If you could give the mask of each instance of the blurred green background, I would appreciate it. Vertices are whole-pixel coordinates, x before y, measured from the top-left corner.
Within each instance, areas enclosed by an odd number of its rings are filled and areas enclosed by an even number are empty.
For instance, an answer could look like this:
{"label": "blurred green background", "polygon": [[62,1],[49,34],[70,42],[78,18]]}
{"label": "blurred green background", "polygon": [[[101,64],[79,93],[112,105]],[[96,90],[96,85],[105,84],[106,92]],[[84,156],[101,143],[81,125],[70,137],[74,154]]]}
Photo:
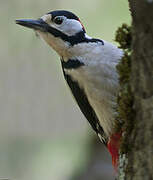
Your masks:
{"label": "blurred green background", "polygon": [[[118,26],[125,22],[130,23],[130,14],[128,8],[128,2],[125,0],[76,0],[0,0],[0,178],[8,178],[12,180],[74,180],[77,175],[83,173],[88,172],[87,166],[91,159],[91,154],[93,159],[95,159],[94,154],[90,152],[94,145],[91,142],[95,135],[91,129],[75,103],[65,82],[61,70],[59,58],[54,51],[38,38],[35,35],[32,31],[16,25],[13,20],[23,18],[37,18],[50,11],[57,9],[62,9],[69,10],[77,14],[82,21],[87,31],[88,35],[92,36],[96,38],[101,38],[113,42],[115,32]],[[100,169],[94,165],[95,172],[100,172],[103,179],[112,179],[113,174],[110,157],[104,148],[103,154],[98,158],[101,159]],[[94,175],[90,175],[91,180],[100,180]],[[81,176],[78,176],[77,180],[81,180]]]}

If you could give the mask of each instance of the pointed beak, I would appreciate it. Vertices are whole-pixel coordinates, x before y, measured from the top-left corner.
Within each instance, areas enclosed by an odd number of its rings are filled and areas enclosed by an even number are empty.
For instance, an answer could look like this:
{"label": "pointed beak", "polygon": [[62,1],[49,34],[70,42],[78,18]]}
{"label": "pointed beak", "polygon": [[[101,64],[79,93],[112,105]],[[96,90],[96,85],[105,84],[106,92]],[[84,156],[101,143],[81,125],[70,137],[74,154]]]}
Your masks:
{"label": "pointed beak", "polygon": [[47,31],[47,27],[48,27],[47,23],[46,23],[41,19],[36,20],[28,19],[20,19],[22,20],[17,20],[15,21],[17,25],[18,24],[24,26],[28,28],[34,29],[35,30],[39,30],[44,32]]}

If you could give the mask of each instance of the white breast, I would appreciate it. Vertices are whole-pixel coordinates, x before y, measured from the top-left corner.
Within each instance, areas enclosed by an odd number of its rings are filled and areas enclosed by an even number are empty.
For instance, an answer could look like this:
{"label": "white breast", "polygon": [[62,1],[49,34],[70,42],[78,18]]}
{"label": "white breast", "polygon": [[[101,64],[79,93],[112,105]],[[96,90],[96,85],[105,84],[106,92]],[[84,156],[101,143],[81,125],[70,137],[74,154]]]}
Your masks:
{"label": "white breast", "polygon": [[119,87],[118,86],[118,75],[116,71],[116,65],[122,57],[123,53],[122,51],[111,44],[106,42],[104,42],[104,46],[99,45],[97,46],[93,46],[94,43],[89,44],[89,43],[84,44],[85,48],[77,46],[73,49],[71,50],[77,53],[78,53],[78,49],[80,49],[80,56],[76,55],[75,59],[76,58],[83,62],[86,65],[77,69],[67,70],[66,71],[67,74],[71,75],[71,76],[75,82],[76,80],[82,89],[83,88],[87,96],[89,102],[93,108],[107,136],[111,136],[114,120],[114,108]]}

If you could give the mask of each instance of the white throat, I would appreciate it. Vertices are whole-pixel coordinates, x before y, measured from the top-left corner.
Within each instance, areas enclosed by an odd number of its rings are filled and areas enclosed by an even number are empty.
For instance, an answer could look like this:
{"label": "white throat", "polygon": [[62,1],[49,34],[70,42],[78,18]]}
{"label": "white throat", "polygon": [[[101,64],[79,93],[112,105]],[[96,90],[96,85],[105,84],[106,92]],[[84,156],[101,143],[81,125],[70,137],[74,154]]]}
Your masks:
{"label": "white throat", "polygon": [[[75,59],[75,58],[84,56],[84,54],[90,53],[93,48],[95,47],[95,43],[79,43],[73,46],[68,42],[61,39],[57,37],[55,37],[49,33],[38,31],[37,32],[37,33],[51,48],[55,50],[60,57],[66,61],[69,59]],[[92,39],[86,34],[85,33],[85,37],[89,39]]]}

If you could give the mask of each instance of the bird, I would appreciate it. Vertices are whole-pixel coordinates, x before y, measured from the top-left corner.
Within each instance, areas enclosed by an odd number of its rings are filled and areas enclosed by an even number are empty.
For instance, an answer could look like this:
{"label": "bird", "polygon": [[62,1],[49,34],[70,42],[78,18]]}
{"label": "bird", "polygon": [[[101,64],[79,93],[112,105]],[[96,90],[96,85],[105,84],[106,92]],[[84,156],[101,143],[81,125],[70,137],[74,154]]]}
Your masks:
{"label": "bird", "polygon": [[61,65],[65,79],[80,109],[88,121],[92,128],[98,136],[102,142],[106,145],[112,157],[112,162],[115,167],[118,163],[119,153],[119,144],[122,133],[120,132],[115,132],[114,128],[115,124],[115,109],[117,101],[117,96],[119,92],[119,76],[116,69],[116,66],[120,61],[124,54],[122,50],[113,44],[102,39],[94,38],[87,35],[85,28],[82,23],[78,16],[73,13],[69,11],[63,10],[54,10],[44,15],[37,19],[20,19],[16,20],[16,24],[21,25],[34,30],[38,36],[40,36],[52,49],[56,51],[60,58]]}

